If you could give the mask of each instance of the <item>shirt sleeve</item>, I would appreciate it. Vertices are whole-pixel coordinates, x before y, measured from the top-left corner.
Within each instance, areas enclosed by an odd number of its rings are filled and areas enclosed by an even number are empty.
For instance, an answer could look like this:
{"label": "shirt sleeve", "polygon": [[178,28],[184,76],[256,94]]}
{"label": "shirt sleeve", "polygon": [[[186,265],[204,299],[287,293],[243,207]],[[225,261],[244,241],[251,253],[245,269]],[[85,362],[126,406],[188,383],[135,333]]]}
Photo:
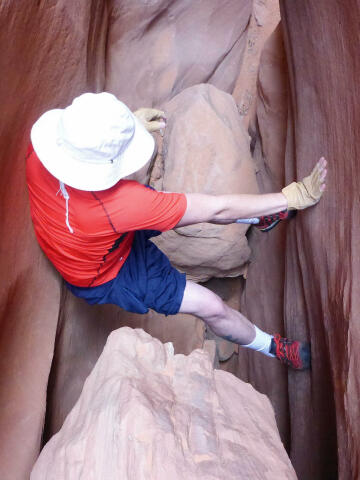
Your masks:
{"label": "shirt sleeve", "polygon": [[186,196],[181,193],[159,192],[148,186],[143,185],[135,181],[122,181],[119,187],[118,194],[112,209],[113,211],[112,217],[116,228],[120,231],[151,230],[158,230],[162,232],[173,229],[184,215],[186,210],[187,205]]}

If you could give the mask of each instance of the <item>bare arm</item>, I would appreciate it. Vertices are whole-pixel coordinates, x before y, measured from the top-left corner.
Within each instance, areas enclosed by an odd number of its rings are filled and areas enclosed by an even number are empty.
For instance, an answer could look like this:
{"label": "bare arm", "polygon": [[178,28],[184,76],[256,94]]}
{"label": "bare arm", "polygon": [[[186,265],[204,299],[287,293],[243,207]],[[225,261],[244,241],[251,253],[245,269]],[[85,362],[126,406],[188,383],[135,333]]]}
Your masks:
{"label": "bare arm", "polygon": [[229,195],[221,195],[217,196],[202,194],[187,194],[187,208],[183,217],[177,225],[179,227],[204,222],[220,224],[228,224],[233,223],[238,219],[256,217],[272,214],[287,209],[303,209],[314,205],[319,201],[326,186],[325,182],[327,174],[327,160],[322,156],[315,166],[310,175],[299,182],[294,182],[283,189],[281,193],[276,193],[256,195],[245,194]]}
{"label": "bare arm", "polygon": [[227,224],[234,223],[237,219],[242,218],[256,217],[278,212],[287,209],[287,201],[285,197],[282,193],[272,193],[274,194],[253,195],[249,194],[227,195],[221,195],[217,196],[202,194],[186,194],[187,202],[187,208],[183,217],[177,225],[179,227],[203,222],[219,224]]}

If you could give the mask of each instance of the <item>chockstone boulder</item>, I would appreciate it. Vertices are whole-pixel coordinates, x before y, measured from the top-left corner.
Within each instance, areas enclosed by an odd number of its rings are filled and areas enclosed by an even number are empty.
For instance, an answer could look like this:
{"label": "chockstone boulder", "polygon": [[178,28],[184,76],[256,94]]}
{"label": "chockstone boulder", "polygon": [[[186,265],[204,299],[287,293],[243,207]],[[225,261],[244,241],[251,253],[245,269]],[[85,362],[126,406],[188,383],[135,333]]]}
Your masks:
{"label": "chockstone boulder", "polygon": [[[250,152],[250,138],[243,124],[233,97],[209,84],[203,84],[187,88],[163,106],[167,116],[167,124],[162,143],[151,174],[150,184],[158,190],[217,195],[226,194],[251,194],[258,193],[254,166]],[[251,253],[246,236],[248,225],[218,225],[205,223],[177,228],[154,239],[154,243],[168,256],[175,267],[187,273],[188,277],[197,281],[205,281],[213,277],[234,277],[244,273]]]}
{"label": "chockstone boulder", "polygon": [[79,399],[60,430],[45,446],[32,471],[31,480],[121,479],[126,480],[165,479],[177,480],[184,479],[211,480],[226,479],[296,479],[295,473],[279,437],[272,407],[267,397],[255,391],[251,385],[243,382],[230,373],[213,369],[209,355],[202,350],[195,350],[189,355],[175,354],[171,343],[163,344],[140,329],[124,327],[110,334],[103,352],[85,383]]}

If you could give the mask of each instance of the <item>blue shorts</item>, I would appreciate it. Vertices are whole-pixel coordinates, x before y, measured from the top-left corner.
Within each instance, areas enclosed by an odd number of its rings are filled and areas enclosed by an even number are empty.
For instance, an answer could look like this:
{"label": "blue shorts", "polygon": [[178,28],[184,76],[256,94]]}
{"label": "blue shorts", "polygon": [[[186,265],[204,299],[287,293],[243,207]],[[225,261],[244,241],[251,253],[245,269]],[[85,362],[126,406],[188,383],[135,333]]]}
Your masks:
{"label": "blue shorts", "polygon": [[150,238],[161,234],[161,232],[150,230],[136,231],[130,254],[115,279],[98,286],[90,287],[79,287],[66,283],[71,292],[76,296],[84,299],[90,304],[115,304],[127,311],[144,314],[150,309],[166,315],[173,315],[179,312],[184,293],[186,281],[186,275],[181,273],[172,267],[166,255],[154,245]]}

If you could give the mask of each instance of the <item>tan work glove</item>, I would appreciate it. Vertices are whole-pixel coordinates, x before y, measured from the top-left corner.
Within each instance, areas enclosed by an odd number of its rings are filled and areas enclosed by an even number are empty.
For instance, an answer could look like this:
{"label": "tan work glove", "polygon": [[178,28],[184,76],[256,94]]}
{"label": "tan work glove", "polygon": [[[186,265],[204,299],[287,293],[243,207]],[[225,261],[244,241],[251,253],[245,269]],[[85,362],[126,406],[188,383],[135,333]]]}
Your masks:
{"label": "tan work glove", "polygon": [[325,180],[327,172],[326,168],[326,160],[322,157],[315,166],[311,174],[299,182],[294,182],[282,189],[282,193],[286,197],[288,204],[288,210],[300,210],[315,205],[320,199],[325,188]]}
{"label": "tan work glove", "polygon": [[155,132],[165,128],[166,124],[166,117],[165,112],[156,109],[148,108],[141,108],[132,113],[141,121],[141,122],[147,130],[149,132]]}

